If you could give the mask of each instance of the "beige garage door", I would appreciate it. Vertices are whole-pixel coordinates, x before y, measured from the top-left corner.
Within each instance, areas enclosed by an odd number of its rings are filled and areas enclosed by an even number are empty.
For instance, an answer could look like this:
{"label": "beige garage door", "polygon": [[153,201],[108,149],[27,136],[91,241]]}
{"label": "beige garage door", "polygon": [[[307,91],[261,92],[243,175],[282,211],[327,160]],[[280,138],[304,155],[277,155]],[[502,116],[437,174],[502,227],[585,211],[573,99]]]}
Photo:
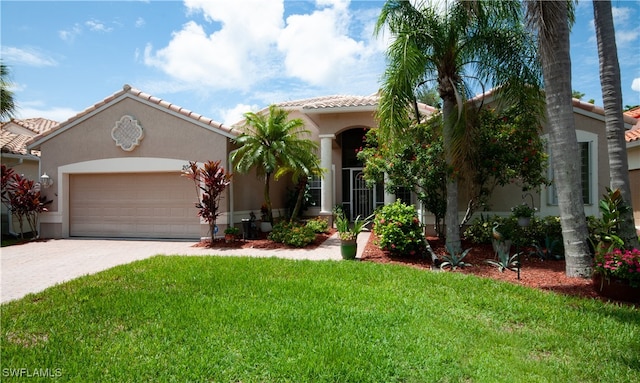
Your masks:
{"label": "beige garage door", "polygon": [[92,174],[70,175],[69,187],[70,215],[70,236],[146,238],[200,238],[200,223],[194,203],[196,199],[195,189],[192,182],[176,173],[144,173],[140,174]]}

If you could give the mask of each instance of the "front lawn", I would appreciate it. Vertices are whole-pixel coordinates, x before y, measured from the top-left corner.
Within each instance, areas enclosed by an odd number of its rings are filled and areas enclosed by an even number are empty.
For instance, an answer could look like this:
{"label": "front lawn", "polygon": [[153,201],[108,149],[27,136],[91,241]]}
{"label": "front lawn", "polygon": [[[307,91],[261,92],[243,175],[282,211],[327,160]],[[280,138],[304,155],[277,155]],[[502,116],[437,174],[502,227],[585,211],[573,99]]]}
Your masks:
{"label": "front lawn", "polygon": [[485,382],[640,382],[640,311],[630,307],[621,307],[596,301],[562,296],[501,282],[455,273],[435,273],[401,266],[359,262],[321,262],[250,258],[158,256],[69,282],[1,306],[1,353],[2,381],[11,380],[11,375],[31,376],[53,374],[60,381],[160,382],[165,381],[247,382]]}

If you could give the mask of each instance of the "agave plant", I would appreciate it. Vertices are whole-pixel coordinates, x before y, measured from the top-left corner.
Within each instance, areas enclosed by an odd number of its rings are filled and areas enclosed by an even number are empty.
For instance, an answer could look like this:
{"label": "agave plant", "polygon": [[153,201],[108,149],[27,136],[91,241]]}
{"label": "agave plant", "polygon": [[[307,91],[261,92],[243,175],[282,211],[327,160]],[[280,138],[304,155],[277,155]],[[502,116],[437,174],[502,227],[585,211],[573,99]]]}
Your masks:
{"label": "agave plant", "polygon": [[463,260],[468,254],[471,250],[471,248],[467,249],[462,252],[455,252],[447,243],[446,248],[448,253],[441,257],[442,262],[440,265],[440,269],[443,270],[448,269],[453,270],[459,267],[463,268],[464,267],[471,266],[471,264],[463,261]]}
{"label": "agave plant", "polygon": [[509,252],[503,249],[499,249],[498,254],[498,261],[492,260],[486,260],[486,262],[492,265],[498,267],[501,273],[506,269],[516,272],[518,270],[520,263],[518,260],[520,253],[516,253],[514,256],[510,256]]}

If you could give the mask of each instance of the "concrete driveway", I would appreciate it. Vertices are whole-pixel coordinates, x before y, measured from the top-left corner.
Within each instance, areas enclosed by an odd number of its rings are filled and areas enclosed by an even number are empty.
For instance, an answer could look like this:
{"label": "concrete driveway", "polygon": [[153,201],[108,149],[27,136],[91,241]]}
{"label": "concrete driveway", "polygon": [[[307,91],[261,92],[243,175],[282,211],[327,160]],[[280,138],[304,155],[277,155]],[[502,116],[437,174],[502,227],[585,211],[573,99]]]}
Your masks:
{"label": "concrete driveway", "polygon": [[[194,242],[180,241],[86,239],[67,239],[51,240],[4,247],[0,251],[0,266],[1,270],[0,299],[2,303],[21,298],[30,293],[38,292],[57,284],[88,274],[92,274],[112,267],[157,255],[175,255],[199,256],[206,255],[230,256],[280,257],[289,259],[328,260],[341,260],[339,240],[335,234],[314,250],[293,249],[264,250],[260,249],[211,249],[194,247]],[[363,232],[358,238],[358,256],[362,254],[368,240],[369,234]]]}

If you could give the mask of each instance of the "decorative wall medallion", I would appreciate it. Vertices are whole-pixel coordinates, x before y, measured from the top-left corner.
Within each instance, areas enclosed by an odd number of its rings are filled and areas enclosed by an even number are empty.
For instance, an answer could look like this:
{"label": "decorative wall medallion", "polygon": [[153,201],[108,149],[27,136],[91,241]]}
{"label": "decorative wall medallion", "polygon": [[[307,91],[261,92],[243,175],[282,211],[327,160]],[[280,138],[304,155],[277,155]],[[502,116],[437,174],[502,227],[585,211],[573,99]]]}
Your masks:
{"label": "decorative wall medallion", "polygon": [[135,147],[139,145],[144,135],[142,127],[139,124],[134,118],[128,115],[124,115],[115,125],[111,132],[111,135],[117,146],[119,146],[126,151],[131,151],[135,149]]}

